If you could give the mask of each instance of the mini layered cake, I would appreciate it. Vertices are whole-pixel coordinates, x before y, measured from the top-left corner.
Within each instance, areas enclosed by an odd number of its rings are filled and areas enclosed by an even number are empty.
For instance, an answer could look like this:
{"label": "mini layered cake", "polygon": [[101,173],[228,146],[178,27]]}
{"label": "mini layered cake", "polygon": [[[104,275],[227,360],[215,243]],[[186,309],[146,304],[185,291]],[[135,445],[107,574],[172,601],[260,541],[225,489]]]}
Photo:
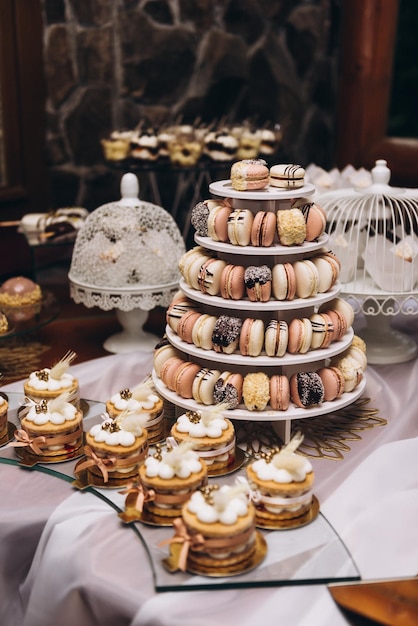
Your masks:
{"label": "mini layered cake", "polygon": [[[179,541],[190,540],[190,545],[186,561],[180,560],[184,553],[180,553],[180,558],[177,564],[178,569],[194,571],[214,575],[218,573],[238,573],[246,570],[255,558],[257,546],[257,536],[255,526],[255,511],[253,505],[249,502],[246,488],[241,485],[233,486],[225,485],[219,488],[215,484],[194,493],[182,509],[182,517],[174,522]],[[176,543],[176,536],[170,542]]]}
{"label": "mini layered cake", "polygon": [[20,414],[21,420],[21,428],[15,431],[15,441],[11,445],[15,447],[23,447],[26,453],[35,460],[44,461],[57,461],[69,458],[74,458],[82,449],[83,426],[82,421],[83,413],[69,401],[69,393],[65,392],[50,401],[43,400],[39,403],[32,403],[24,407]]}
{"label": "mini layered cake", "polygon": [[311,463],[303,456],[294,452],[304,437],[298,434],[284,447],[280,450],[274,449],[247,466],[247,477],[253,492],[253,498],[256,509],[256,524],[262,527],[284,528],[303,524],[310,520],[312,501],[312,494],[311,490],[314,479],[314,474]]}
{"label": "mini layered cake", "polygon": [[152,386],[152,381],[149,379],[139,384],[132,389],[126,388],[113,395],[106,403],[106,410],[111,418],[117,418],[123,411],[132,414],[147,415],[147,420],[145,424],[148,434],[148,440],[149,444],[153,444],[162,440],[164,436],[163,405],[163,401],[157,394]]}
{"label": "mini layered cake", "polygon": [[235,462],[235,430],[231,420],[222,416],[222,411],[228,409],[229,404],[223,403],[201,411],[188,411],[177,418],[171,430],[171,435],[179,445],[186,440],[192,442],[194,449],[207,465],[209,475],[216,474],[226,471]]}
{"label": "mini layered cake", "polygon": [[24,392],[26,397],[33,401],[38,403],[44,400],[48,401],[57,397],[64,392],[69,392],[69,400],[78,408],[80,401],[78,380],[67,371],[72,362],[77,356],[75,352],[69,351],[60,361],[51,368],[45,368],[31,373],[29,377],[24,383]]}
{"label": "mini layered cake", "polygon": [[90,480],[95,484],[107,483],[117,485],[122,485],[137,476],[139,467],[144,461],[148,452],[148,433],[144,425],[148,417],[122,413],[115,419],[106,419],[101,423],[95,425],[86,433],[84,450],[87,460],[77,465],[76,474],[86,469]]}
{"label": "mini layered cake", "polygon": [[154,456],[149,456],[139,470],[141,489],[143,496],[143,511],[153,516],[172,518],[180,516],[182,507],[194,491],[207,484],[207,470],[206,465],[192,449],[192,444],[186,442],[177,446],[163,450],[158,447]]}
{"label": "mini layered cake", "polygon": [[8,400],[4,394],[0,393],[0,443],[4,442],[7,438],[8,432]]}

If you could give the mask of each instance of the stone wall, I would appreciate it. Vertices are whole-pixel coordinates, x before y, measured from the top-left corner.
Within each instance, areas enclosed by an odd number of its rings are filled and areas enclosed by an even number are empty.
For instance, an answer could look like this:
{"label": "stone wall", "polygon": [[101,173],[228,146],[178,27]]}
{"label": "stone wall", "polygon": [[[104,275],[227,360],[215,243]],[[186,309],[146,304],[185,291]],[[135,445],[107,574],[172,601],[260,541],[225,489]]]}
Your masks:
{"label": "stone wall", "polygon": [[103,158],[100,139],[116,128],[134,128],[142,119],[154,125],[180,116],[185,123],[200,118],[204,123],[227,116],[230,121],[239,122],[249,118],[259,123],[280,123],[283,133],[281,155],[284,160],[305,165],[314,162],[325,167],[332,166],[340,12],[341,0],[43,0],[45,69],[47,88],[47,150],[51,187],[51,208],[76,204],[92,209],[105,202],[119,198],[119,182],[121,173],[107,166]]}

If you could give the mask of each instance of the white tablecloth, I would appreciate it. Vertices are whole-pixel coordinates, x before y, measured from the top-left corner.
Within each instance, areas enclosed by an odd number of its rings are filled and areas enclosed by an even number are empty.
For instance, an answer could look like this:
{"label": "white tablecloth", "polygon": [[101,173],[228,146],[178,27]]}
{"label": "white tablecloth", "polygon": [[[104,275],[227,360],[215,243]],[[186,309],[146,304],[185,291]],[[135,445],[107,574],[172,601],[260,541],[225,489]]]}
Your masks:
{"label": "white tablecloth", "polygon": [[[69,484],[9,465],[0,465],[0,624],[7,626],[89,626],[95,625],[168,626],[229,626],[233,624],[251,626],[255,624],[297,626],[342,626],[348,623],[332,599],[325,585],[310,585],[263,588],[155,593],[147,555],[141,542],[123,527],[114,511],[107,503],[88,493],[73,490]],[[315,489],[323,513],[339,534],[351,553],[363,579],[412,576],[418,573],[418,410],[417,400],[418,360],[402,364],[368,367],[365,394],[389,423],[362,432],[359,440],[350,442],[342,461],[314,459]],[[104,402],[114,390],[133,385],[150,373],[153,358],[148,354],[114,355],[72,367],[79,378],[82,397]],[[20,381],[2,389],[6,391],[23,391]]]}

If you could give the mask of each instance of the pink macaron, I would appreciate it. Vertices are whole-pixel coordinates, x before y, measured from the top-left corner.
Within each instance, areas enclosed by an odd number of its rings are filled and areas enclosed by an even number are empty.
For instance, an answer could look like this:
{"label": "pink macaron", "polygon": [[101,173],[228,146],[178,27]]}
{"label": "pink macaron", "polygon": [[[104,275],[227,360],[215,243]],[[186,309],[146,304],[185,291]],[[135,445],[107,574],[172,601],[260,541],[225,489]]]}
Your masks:
{"label": "pink macaron", "polygon": [[160,379],[170,390],[175,391],[175,378],[176,372],[180,366],[184,363],[184,359],[177,357],[170,357],[162,366],[160,370]]}
{"label": "pink macaron", "polygon": [[193,328],[196,322],[202,315],[200,312],[193,311],[189,311],[183,315],[179,321],[177,327],[177,334],[180,339],[188,343],[192,344],[193,342],[192,336]]}
{"label": "pink macaron", "polygon": [[265,161],[261,159],[245,159],[232,164],[230,175],[232,188],[239,191],[247,191],[264,189],[269,183],[269,169],[267,166]]}
{"label": "pink macaron", "polygon": [[290,387],[289,380],[286,375],[276,374],[270,377],[270,405],[273,410],[285,411],[288,409],[290,402]]}
{"label": "pink macaron", "polygon": [[261,266],[248,266],[245,271],[244,279],[247,295],[250,301],[255,302],[266,302],[270,299],[272,286],[272,271],[266,264]]}
{"label": "pink macaron", "polygon": [[340,398],[344,391],[345,383],[344,378],[341,372],[338,368],[334,367],[325,367],[318,370],[317,372],[321,379],[324,387],[324,401],[332,401],[336,399]]}
{"label": "pink macaron", "polygon": [[220,294],[222,298],[229,299],[238,300],[242,299],[245,293],[245,281],[244,283],[245,268],[239,265],[227,264],[222,271],[220,282]]}
{"label": "pink macaron", "polygon": [[324,233],[326,226],[326,212],[321,206],[314,202],[310,202],[307,198],[302,198],[295,200],[292,204],[292,208],[299,208],[302,212],[304,216],[306,224],[306,241],[311,242],[318,240],[320,236]]}
{"label": "pink macaron", "polygon": [[294,299],[296,292],[296,276],[292,263],[278,263],[273,266],[272,271],[272,290],[275,299],[281,301]]}
{"label": "pink macaron", "polygon": [[251,233],[251,244],[254,246],[268,247],[272,245],[276,234],[276,216],[274,212],[266,211],[258,211],[254,217]]}
{"label": "pink macaron", "polygon": [[295,318],[289,323],[288,332],[288,352],[291,354],[304,353],[308,352],[311,347],[312,335],[312,327],[309,318],[303,318],[301,319]]}
{"label": "pink macaron", "polygon": [[240,333],[239,346],[240,353],[245,356],[259,356],[263,348],[264,340],[264,334],[265,330],[263,321],[260,319],[247,318],[243,321]]}
{"label": "pink macaron", "polygon": [[228,219],[232,209],[228,203],[224,202],[222,204],[218,204],[210,210],[207,220],[207,226],[208,236],[215,241],[219,241],[225,243],[229,241],[228,234]]}
{"label": "pink macaron", "polygon": [[190,399],[193,397],[192,390],[193,383],[196,376],[200,369],[200,365],[185,360],[177,369],[174,376],[174,389],[177,394],[186,399]]}

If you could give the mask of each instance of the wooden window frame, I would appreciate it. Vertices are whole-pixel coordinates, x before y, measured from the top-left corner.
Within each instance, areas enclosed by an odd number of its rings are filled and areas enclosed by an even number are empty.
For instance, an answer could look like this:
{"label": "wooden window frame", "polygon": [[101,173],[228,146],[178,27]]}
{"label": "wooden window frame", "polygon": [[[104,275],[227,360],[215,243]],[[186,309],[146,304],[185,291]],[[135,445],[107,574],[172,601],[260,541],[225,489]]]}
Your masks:
{"label": "wooden window frame", "polygon": [[45,155],[45,87],[42,48],[43,26],[40,0],[0,0],[0,82],[1,88],[3,139],[7,184],[0,186],[0,220],[16,219],[28,211],[34,212],[47,210],[47,182]]}
{"label": "wooden window frame", "polygon": [[400,138],[387,136],[393,65],[399,7],[399,0],[344,0],[342,27],[342,38],[336,150],[336,162],[339,169],[348,164],[358,167],[372,168],[377,159],[386,159],[392,173],[391,184],[409,187],[418,187],[418,140],[411,138]]}

